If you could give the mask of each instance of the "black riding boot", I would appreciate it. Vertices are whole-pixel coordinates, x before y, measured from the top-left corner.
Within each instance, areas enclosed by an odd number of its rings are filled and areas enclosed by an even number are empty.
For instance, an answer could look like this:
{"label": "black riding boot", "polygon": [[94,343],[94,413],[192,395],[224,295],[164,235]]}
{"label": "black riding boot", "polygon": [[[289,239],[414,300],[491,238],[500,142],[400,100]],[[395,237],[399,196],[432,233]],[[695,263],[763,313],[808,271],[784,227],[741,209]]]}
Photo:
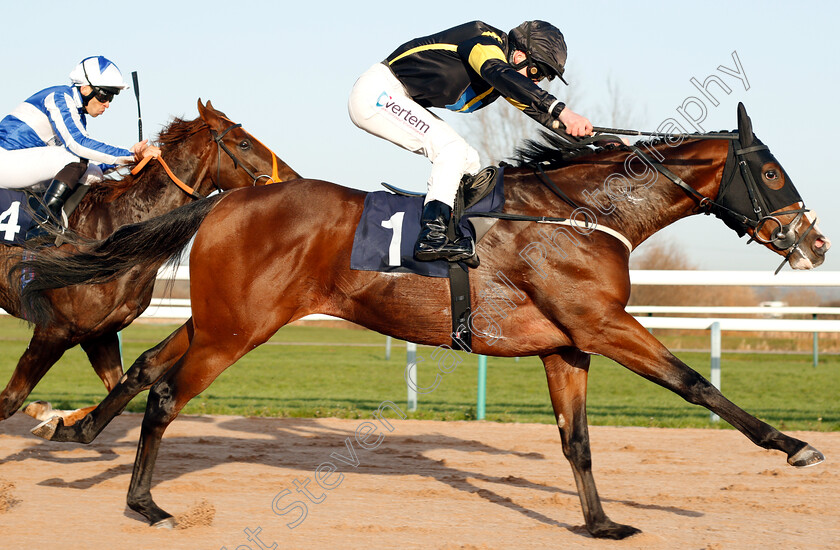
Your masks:
{"label": "black riding boot", "polygon": [[57,179],[53,179],[50,183],[44,196],[43,202],[39,201],[33,212],[33,218],[39,224],[31,226],[24,239],[28,240],[49,235],[49,232],[42,226],[48,224],[60,230],[59,220],[61,219],[61,211],[65,202],[74,191],[65,183]]}
{"label": "black riding boot", "polygon": [[470,237],[457,236],[455,243],[447,237],[447,229],[451,219],[452,209],[442,202],[433,200],[425,205],[421,217],[421,230],[414,251],[414,257],[419,261],[429,261],[443,259],[451,262],[466,260],[475,256],[475,245]]}

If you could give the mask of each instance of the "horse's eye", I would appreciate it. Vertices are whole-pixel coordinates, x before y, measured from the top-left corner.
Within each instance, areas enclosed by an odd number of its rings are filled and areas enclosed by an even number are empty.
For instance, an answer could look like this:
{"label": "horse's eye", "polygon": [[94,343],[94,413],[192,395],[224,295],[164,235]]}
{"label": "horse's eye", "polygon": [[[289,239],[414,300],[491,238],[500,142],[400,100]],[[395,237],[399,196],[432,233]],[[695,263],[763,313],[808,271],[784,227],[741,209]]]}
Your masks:
{"label": "horse's eye", "polygon": [[247,140],[242,140],[239,144],[239,148],[244,151],[250,149],[251,147],[251,143]]}
{"label": "horse's eye", "polygon": [[777,171],[773,170],[768,170],[764,173],[764,177],[768,180],[773,181],[779,178]]}

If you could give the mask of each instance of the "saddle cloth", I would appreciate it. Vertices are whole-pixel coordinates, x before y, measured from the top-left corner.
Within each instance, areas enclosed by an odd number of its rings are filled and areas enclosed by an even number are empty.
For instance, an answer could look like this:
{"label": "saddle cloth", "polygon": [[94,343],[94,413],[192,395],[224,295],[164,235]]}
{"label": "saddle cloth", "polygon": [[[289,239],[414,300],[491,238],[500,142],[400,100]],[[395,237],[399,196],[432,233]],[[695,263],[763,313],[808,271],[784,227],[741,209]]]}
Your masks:
{"label": "saddle cloth", "polygon": [[[444,260],[425,262],[414,260],[413,249],[420,230],[420,219],[425,197],[421,196],[410,197],[397,195],[386,191],[369,192],[365,199],[364,210],[356,230],[351,255],[351,269],[369,271],[412,273],[430,277],[447,278],[449,274],[449,263]],[[504,205],[504,193],[502,179],[500,176],[494,189],[465,212],[500,212]],[[459,225],[463,234],[469,235],[475,240],[475,231],[468,219],[461,218]]]}
{"label": "saddle cloth", "polygon": [[0,188],[0,244],[22,246],[27,231],[34,223],[29,209],[27,205],[28,194],[17,190]]}

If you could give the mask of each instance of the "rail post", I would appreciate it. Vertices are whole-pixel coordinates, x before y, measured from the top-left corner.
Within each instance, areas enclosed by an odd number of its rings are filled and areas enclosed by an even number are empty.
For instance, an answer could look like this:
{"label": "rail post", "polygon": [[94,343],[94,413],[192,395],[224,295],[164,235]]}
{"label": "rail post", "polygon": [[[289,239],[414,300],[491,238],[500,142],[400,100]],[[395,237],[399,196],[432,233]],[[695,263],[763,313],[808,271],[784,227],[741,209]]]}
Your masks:
{"label": "rail post", "polygon": [[487,363],[487,357],[483,355],[479,355],[478,360],[478,374],[477,397],[476,420],[482,420],[485,418],[486,406],[486,385]]}
{"label": "rail post", "polygon": [[[721,386],[721,332],[720,323],[716,321],[711,324],[711,382],[713,386],[720,390]],[[721,418],[716,414],[712,412],[710,418],[711,422],[718,422]]]}
{"label": "rail post", "polygon": [[417,359],[417,344],[409,342],[406,343],[407,356],[407,370],[408,374],[407,387],[407,406],[409,411],[413,412],[417,410],[418,403],[417,396],[417,367],[416,363]]}

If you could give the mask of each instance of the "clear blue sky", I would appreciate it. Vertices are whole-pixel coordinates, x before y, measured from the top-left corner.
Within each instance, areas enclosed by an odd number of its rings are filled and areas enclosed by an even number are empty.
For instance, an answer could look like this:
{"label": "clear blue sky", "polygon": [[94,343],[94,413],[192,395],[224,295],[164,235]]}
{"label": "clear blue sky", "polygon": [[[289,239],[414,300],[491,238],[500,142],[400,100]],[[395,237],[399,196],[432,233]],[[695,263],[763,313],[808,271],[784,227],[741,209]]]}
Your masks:
{"label": "clear blue sky", "polygon": [[[72,66],[85,56],[102,54],[116,62],[127,76],[135,69],[139,72],[145,135],[156,134],[172,116],[196,117],[196,99],[208,99],[272,148],[301,174],[371,191],[383,181],[422,191],[430,168],[427,161],[354,128],[345,111],[348,93],[358,75],[405,40],[477,18],[507,31],[528,18],[550,20],[564,32],[570,50],[566,78],[585,100],[571,107],[580,113],[607,102],[606,83],[610,77],[633,103],[639,127],[653,130],[690,96],[700,95],[689,81],[718,73],[733,91],[717,94],[721,106],[710,107],[704,126],[707,130],[734,129],[736,103],[745,102],[757,133],[785,167],[807,203],[821,215],[821,228],[831,238],[840,239],[840,208],[836,197],[837,104],[840,6],[827,2],[556,2],[457,4],[435,0],[410,4],[357,1],[286,2],[228,1],[80,4],[70,10],[66,2],[2,3],[4,84],[0,90],[0,112],[6,113],[30,94],[46,86],[65,83]],[[773,269],[781,259],[758,245],[747,245],[715,218],[697,217],[677,223],[662,234],[684,246],[692,261],[704,269]],[[130,92],[116,99],[107,115],[89,123],[90,134],[116,144],[131,145],[137,138],[136,105]],[[719,65],[733,67],[732,52],[737,51],[751,88],[717,71]],[[830,255],[822,270],[840,270],[840,247]]]}

